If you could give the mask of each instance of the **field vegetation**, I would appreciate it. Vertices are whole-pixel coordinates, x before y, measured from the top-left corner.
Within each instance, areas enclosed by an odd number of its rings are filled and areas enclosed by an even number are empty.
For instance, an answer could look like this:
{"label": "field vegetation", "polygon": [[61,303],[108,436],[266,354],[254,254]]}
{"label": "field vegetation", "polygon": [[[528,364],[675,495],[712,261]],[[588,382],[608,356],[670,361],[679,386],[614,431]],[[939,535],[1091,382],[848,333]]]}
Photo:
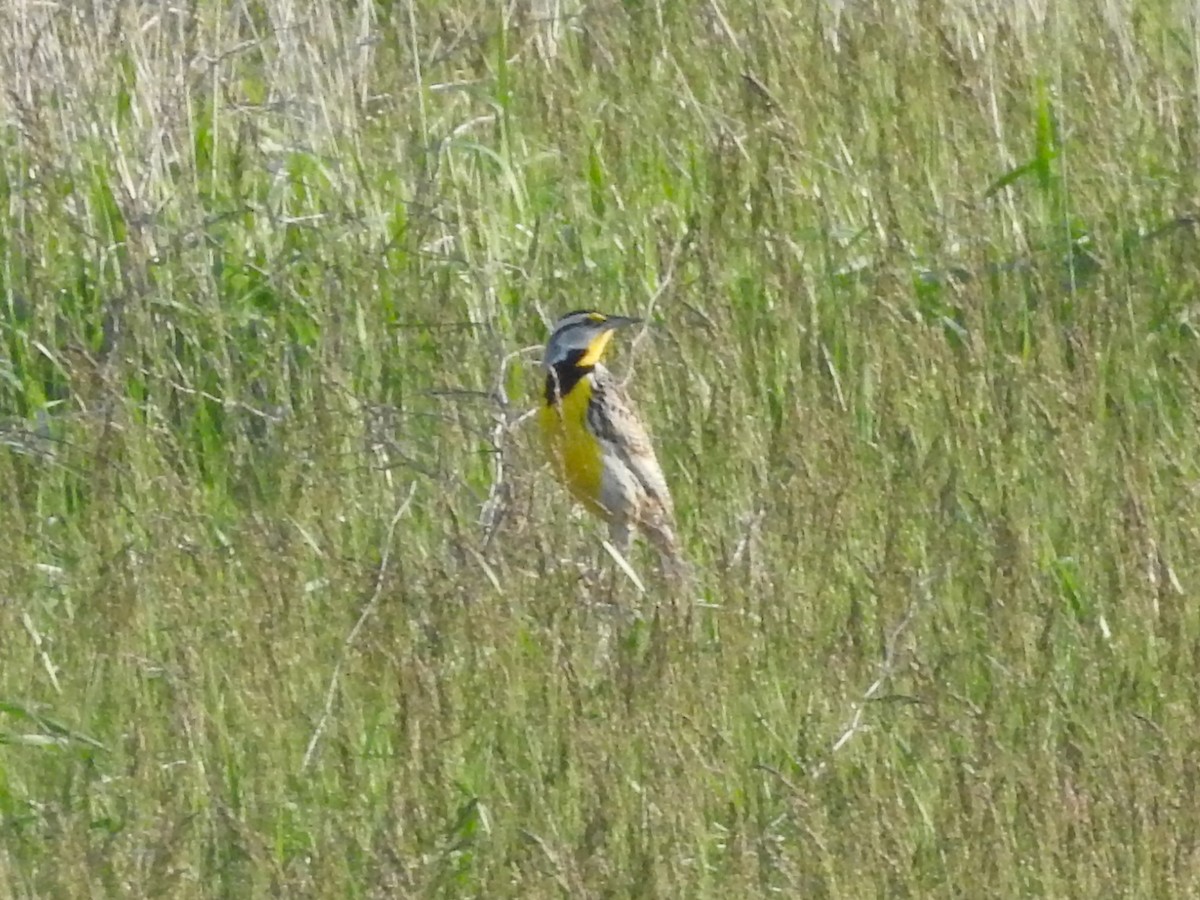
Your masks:
{"label": "field vegetation", "polygon": [[[456,0],[441,2],[14,0],[0,9],[0,897],[1183,897],[1200,895],[1200,606],[1200,378],[1197,218],[1200,140],[1200,21],[1188,3],[901,2]],[[629,377],[672,485],[695,584],[680,596],[660,579],[646,547],[632,554],[644,593],[599,548],[604,532],[552,482],[527,418],[539,392],[538,348],[557,315],[582,306],[646,317],[647,328],[618,338],[613,368]]]}

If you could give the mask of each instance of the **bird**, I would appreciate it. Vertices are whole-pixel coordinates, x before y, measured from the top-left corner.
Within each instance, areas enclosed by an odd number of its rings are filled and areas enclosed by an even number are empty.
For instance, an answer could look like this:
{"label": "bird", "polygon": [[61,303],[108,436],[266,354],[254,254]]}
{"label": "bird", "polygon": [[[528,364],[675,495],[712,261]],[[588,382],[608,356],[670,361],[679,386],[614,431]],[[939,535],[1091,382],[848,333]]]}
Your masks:
{"label": "bird", "polygon": [[634,533],[639,531],[660,554],[664,571],[677,571],[682,563],[676,532],[672,497],[647,430],[622,386],[601,361],[616,331],[640,323],[641,319],[583,309],[565,314],[555,323],[544,350],[545,392],[538,416],[543,444],[555,476],[588,511],[608,523],[610,541],[624,557],[629,551]]}

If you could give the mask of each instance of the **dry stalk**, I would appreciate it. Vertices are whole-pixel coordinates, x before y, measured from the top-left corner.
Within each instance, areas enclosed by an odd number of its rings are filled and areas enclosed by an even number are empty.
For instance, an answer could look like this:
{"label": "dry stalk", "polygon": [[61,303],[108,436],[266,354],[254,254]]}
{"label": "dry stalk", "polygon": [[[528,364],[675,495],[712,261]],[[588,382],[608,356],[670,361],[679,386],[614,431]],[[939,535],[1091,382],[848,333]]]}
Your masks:
{"label": "dry stalk", "polygon": [[374,591],[364,606],[358,619],[344,640],[340,654],[332,673],[326,693],[322,714],[307,746],[300,768],[301,775],[307,770],[315,754],[316,748],[329,720],[344,664],[359,634],[377,606],[383,591],[396,528],[400,520],[409,511],[418,484],[414,481],[404,499],[397,508],[389,524],[382,547]]}

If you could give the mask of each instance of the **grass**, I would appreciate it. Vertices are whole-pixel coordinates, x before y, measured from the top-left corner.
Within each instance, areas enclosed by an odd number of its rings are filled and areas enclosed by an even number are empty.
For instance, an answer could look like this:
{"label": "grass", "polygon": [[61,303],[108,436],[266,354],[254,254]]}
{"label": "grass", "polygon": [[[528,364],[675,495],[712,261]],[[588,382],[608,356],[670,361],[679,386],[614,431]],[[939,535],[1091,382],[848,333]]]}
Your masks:
{"label": "grass", "polygon": [[[1196,26],[1163,2],[1093,10],[955,3],[794,7],[779,0],[695,7],[633,3],[199,3],[18,4],[0,13],[0,647],[0,868],[5,896],[1189,896],[1200,890],[1200,818],[1192,801],[1200,743],[1200,614],[1187,599],[1200,577],[1196,204]],[[633,557],[651,591],[618,583],[619,618],[594,607],[579,572],[597,561],[600,532],[551,481],[521,415],[536,399],[546,321],[583,305],[648,316],[653,326],[616,355],[653,427],[698,577],[696,602],[666,605],[648,551]]]}

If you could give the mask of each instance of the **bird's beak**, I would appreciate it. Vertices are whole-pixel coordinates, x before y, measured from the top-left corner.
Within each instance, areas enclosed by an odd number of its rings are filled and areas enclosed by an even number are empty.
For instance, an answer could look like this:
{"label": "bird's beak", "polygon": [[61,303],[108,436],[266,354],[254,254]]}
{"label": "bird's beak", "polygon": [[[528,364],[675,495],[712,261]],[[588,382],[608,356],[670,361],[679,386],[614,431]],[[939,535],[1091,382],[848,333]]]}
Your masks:
{"label": "bird's beak", "polygon": [[643,320],[640,318],[614,315],[609,317],[605,320],[604,325],[614,330],[633,325],[640,324]]}

